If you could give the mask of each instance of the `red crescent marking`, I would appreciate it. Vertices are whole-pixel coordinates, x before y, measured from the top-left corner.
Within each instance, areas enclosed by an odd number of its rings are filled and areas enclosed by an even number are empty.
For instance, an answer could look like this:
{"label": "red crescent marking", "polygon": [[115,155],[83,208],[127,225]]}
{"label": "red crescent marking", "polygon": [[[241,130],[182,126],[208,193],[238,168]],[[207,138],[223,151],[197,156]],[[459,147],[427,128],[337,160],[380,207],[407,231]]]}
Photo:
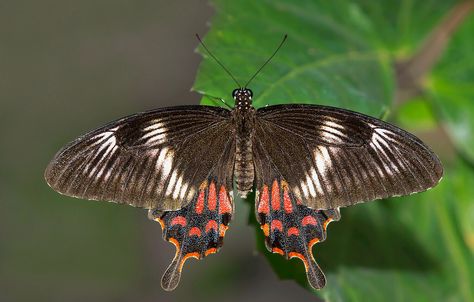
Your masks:
{"label": "red crescent marking", "polygon": [[276,219],[271,221],[271,229],[272,231],[276,229],[278,229],[281,233],[283,230],[283,226],[281,221]]}
{"label": "red crescent marking", "polygon": [[299,236],[299,231],[296,227],[292,227],[288,229],[287,234],[289,236],[293,235],[298,236]]}
{"label": "red crescent marking", "polygon": [[272,187],[271,205],[272,209],[272,210],[276,211],[280,210],[281,205],[280,204],[280,198],[279,185],[277,180],[274,180]]}
{"label": "red crescent marking", "polygon": [[302,226],[311,225],[317,225],[317,221],[313,216],[307,215],[309,216],[306,216],[302,219],[301,224],[302,222]]}
{"label": "red crescent marking", "polygon": [[205,228],[205,232],[207,233],[213,229],[217,232],[218,230],[218,226],[216,221],[214,220],[209,220],[206,225]]}
{"label": "red crescent marking", "polygon": [[189,231],[189,236],[194,236],[192,235],[200,237],[201,235],[201,230],[197,227],[192,227]]}
{"label": "red crescent marking", "polygon": [[269,194],[268,187],[265,185],[264,184],[260,198],[260,201],[258,207],[258,213],[267,214],[269,213]]}
{"label": "red crescent marking", "polygon": [[187,222],[185,217],[181,216],[178,216],[174,217],[171,221],[171,226],[177,225],[186,226]]}

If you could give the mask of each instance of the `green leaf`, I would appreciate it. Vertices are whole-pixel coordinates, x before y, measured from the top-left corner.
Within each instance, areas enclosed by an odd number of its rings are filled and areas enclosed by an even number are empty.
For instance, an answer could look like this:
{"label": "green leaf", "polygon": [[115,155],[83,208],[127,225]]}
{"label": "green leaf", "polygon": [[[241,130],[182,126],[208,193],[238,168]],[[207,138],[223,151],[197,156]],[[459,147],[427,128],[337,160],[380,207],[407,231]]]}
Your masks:
{"label": "green leaf", "polygon": [[[249,86],[254,91],[254,106],[259,107],[270,104],[287,103],[316,103],[343,107],[368,113],[379,116],[392,100],[392,82],[391,75],[383,64],[381,55],[373,50],[368,42],[353,36],[349,26],[339,25],[337,20],[325,20],[323,12],[318,12],[322,20],[311,18],[307,13],[319,11],[311,2],[298,3],[249,1],[227,2],[217,2],[218,13],[213,22],[215,30],[207,35],[205,41],[218,58],[230,69],[242,85],[247,81],[271,54],[285,33],[290,34],[287,42],[272,61]],[[236,85],[216,62],[208,58],[206,53],[200,50],[206,58],[201,65],[194,89],[203,93],[228,99]]]}
{"label": "green leaf", "polygon": [[404,129],[408,131],[415,130],[418,132],[425,131],[429,131],[435,128],[438,122],[433,111],[431,104],[426,98],[418,97],[407,102],[403,103],[401,107],[398,108],[397,117],[397,121]]}
{"label": "green leaf", "polygon": [[[451,5],[454,1],[360,1],[356,2],[338,1],[248,1],[215,1],[217,13],[213,20],[213,28],[206,37],[205,41],[218,58],[226,65],[243,85],[270,55],[284,34],[290,35],[288,41],[269,65],[258,76],[249,87],[254,90],[255,107],[283,103],[315,103],[342,107],[378,116],[392,103],[394,82],[391,69],[392,59],[389,53],[404,53],[415,48],[428,31]],[[205,94],[229,99],[231,91],[237,86],[218,64],[201,51],[205,58],[199,70],[194,89]],[[203,98],[205,104],[214,104],[209,99]]]}

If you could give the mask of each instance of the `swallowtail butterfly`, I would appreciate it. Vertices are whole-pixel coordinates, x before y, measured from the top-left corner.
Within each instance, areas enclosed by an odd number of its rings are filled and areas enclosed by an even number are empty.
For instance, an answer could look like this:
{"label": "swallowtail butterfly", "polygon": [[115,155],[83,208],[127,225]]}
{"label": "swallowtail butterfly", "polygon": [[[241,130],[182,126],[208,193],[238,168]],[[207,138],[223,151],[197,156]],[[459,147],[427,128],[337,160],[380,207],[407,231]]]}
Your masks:
{"label": "swallowtail butterfly", "polygon": [[[162,278],[162,288],[172,291],[178,285],[183,265],[189,257],[200,259],[219,250],[234,211],[234,182],[238,196],[245,197],[254,187],[256,216],[264,233],[268,250],[288,258],[300,258],[304,264],[309,284],[317,290],[325,286],[325,277],[312,255],[312,245],[325,240],[327,224],[340,218],[339,208],[363,202],[424,191],[436,185],[442,177],[443,169],[438,157],[417,137],[395,126],[372,117],[344,109],[314,105],[276,105],[257,109],[252,106],[253,92],[237,82],[239,88],[231,93],[236,104],[231,109],[209,106],[182,106],[158,109],[121,118],[76,139],[57,153],[45,171],[45,177],[48,184],[59,193],[79,198],[114,202],[148,209],[150,218],[162,224],[163,238],[176,246],[175,257]],[[262,67],[272,58],[284,41]]]}

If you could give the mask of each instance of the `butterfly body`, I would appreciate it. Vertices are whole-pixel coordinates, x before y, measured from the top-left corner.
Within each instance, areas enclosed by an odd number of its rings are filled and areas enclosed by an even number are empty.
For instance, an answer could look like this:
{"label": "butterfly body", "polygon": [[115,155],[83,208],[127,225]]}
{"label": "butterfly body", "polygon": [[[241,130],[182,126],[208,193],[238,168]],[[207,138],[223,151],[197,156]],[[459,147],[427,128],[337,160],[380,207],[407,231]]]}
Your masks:
{"label": "butterfly body", "polygon": [[254,169],[252,143],[255,132],[255,127],[256,111],[252,104],[252,98],[253,92],[249,89],[237,89],[233,91],[233,96],[235,103],[235,108],[232,110],[234,127],[236,129],[235,140],[235,144],[236,148],[235,153],[235,158],[234,173],[238,194],[244,199],[252,189],[254,181]]}

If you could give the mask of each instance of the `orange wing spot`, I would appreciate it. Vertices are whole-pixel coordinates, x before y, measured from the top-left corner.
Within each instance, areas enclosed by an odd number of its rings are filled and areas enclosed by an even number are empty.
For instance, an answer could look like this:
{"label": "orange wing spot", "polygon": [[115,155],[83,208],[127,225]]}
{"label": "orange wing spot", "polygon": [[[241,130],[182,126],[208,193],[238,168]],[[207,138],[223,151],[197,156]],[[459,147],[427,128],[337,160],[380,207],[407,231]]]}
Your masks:
{"label": "orange wing spot", "polygon": [[198,260],[200,259],[200,254],[197,252],[191,252],[193,253],[189,253],[185,254],[181,260],[179,271],[181,271],[184,264],[189,258],[194,258]]}
{"label": "orange wing spot", "polygon": [[181,216],[178,216],[174,217],[171,221],[171,226],[177,225],[181,225],[183,227],[187,225],[187,222],[185,217]]}
{"label": "orange wing spot", "polygon": [[293,212],[293,208],[290,197],[289,196],[288,189],[286,188],[284,188],[283,194],[283,198],[284,208],[285,212],[289,214]]}
{"label": "orange wing spot", "polygon": [[195,212],[198,214],[202,214],[204,209],[204,200],[205,194],[204,190],[200,190],[200,191],[195,207]]}
{"label": "orange wing spot", "polygon": [[219,192],[219,214],[230,214],[232,211],[232,205],[229,198],[226,190],[224,186],[222,185]]}
{"label": "orange wing spot", "polygon": [[287,234],[289,236],[293,235],[298,236],[299,236],[299,231],[296,227],[292,227],[288,229]]}
{"label": "orange wing spot", "polygon": [[267,214],[269,213],[269,193],[268,186],[264,185],[262,191],[260,198],[260,201],[258,207],[258,213]]}
{"label": "orange wing spot", "polygon": [[199,188],[200,192],[201,190],[204,191],[208,186],[208,182],[207,180],[203,182],[202,182]]}
{"label": "orange wing spot", "polygon": [[312,216],[308,215],[303,218],[301,222],[302,226],[311,225],[317,225],[317,220]]}
{"label": "orange wing spot", "polygon": [[311,249],[315,244],[319,242],[319,238],[315,238],[311,240],[308,245],[310,250],[311,250]]}
{"label": "orange wing spot", "polygon": [[220,224],[219,229],[219,235],[220,237],[224,237],[227,229],[229,228],[223,224]]}
{"label": "orange wing spot", "polygon": [[155,218],[154,220],[159,223],[163,231],[165,229],[165,225],[163,220],[160,218]]}
{"label": "orange wing spot", "polygon": [[204,254],[206,256],[210,255],[208,254],[213,254],[217,252],[217,249],[215,248],[209,248],[211,249],[207,249]]}
{"label": "orange wing spot", "polygon": [[175,238],[171,237],[167,240],[170,242],[174,245],[175,245],[175,246],[177,250],[176,252],[178,252],[179,248],[180,250],[180,245],[178,241]]}
{"label": "orange wing spot", "polygon": [[201,230],[197,227],[192,227],[189,231],[189,236],[196,236],[200,237],[201,235]]}
{"label": "orange wing spot", "polygon": [[271,221],[271,229],[272,231],[276,229],[277,229],[281,232],[283,232],[283,226],[281,221],[276,219]]}
{"label": "orange wing spot", "polygon": [[269,237],[269,226],[267,223],[263,225],[262,224],[261,228],[263,231],[265,236],[268,237]]}
{"label": "orange wing spot", "polygon": [[180,251],[180,244],[175,238],[171,237],[167,240],[174,245],[176,249],[175,254],[175,258],[177,257]]}
{"label": "orange wing spot", "polygon": [[333,220],[330,218],[324,222],[323,225],[323,229],[326,230],[327,229],[327,225]]}
{"label": "orange wing spot", "polygon": [[209,220],[206,225],[205,228],[205,232],[207,233],[211,231],[213,228],[217,233],[218,229],[218,226],[216,221],[214,220]]}
{"label": "orange wing spot", "polygon": [[285,254],[284,251],[279,248],[274,247],[273,249],[272,247],[272,252],[275,253],[279,253],[277,254],[283,255]]}
{"label": "orange wing spot", "polygon": [[298,258],[304,263],[305,269],[307,272],[308,270],[308,264],[307,260],[302,254],[295,252],[290,252],[288,255],[290,259],[294,258]]}
{"label": "orange wing spot", "polygon": [[272,210],[276,211],[280,210],[281,205],[280,204],[280,196],[279,185],[277,180],[274,180],[272,187],[271,205],[272,209]]}

